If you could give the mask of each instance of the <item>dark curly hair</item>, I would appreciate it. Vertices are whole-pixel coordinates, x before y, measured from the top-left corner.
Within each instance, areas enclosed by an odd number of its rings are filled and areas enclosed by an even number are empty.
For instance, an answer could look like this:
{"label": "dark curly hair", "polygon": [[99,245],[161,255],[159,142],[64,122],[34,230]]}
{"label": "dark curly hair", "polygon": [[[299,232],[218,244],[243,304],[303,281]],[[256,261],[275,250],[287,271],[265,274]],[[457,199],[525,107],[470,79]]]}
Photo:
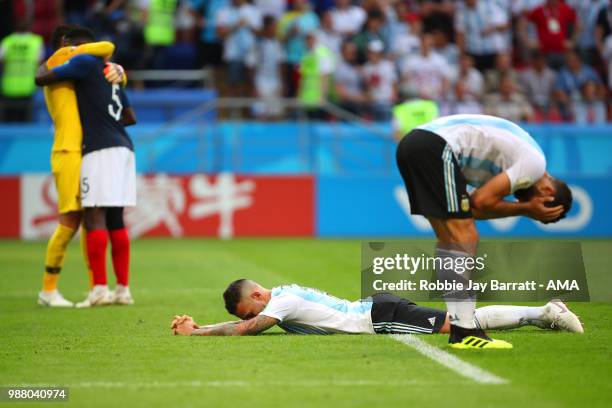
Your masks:
{"label": "dark curly hair", "polygon": [[[552,182],[555,189],[554,200],[546,203],[546,207],[555,207],[562,204],[564,210],[558,218],[544,223],[546,224],[551,223],[555,223],[566,217],[567,213],[572,209],[573,197],[570,187],[563,181],[558,179],[553,179]],[[521,201],[527,201],[532,198],[536,191],[533,186],[527,189],[517,190],[514,194],[514,196]]]}

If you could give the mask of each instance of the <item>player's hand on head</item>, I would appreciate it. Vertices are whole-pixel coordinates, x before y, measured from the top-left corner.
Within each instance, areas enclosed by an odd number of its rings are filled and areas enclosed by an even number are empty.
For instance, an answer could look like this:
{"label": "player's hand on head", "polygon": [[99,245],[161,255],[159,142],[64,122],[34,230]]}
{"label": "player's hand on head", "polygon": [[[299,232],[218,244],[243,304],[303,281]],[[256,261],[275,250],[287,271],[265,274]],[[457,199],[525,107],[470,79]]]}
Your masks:
{"label": "player's hand on head", "polygon": [[554,197],[544,197],[536,196],[529,201],[529,216],[534,219],[540,221],[545,224],[558,221],[563,213],[564,209],[563,205],[553,206],[546,205],[554,201]]}
{"label": "player's hand on head", "polygon": [[115,63],[107,62],[104,69],[104,74],[107,81],[114,84],[122,84],[124,77],[124,68],[120,65]]}

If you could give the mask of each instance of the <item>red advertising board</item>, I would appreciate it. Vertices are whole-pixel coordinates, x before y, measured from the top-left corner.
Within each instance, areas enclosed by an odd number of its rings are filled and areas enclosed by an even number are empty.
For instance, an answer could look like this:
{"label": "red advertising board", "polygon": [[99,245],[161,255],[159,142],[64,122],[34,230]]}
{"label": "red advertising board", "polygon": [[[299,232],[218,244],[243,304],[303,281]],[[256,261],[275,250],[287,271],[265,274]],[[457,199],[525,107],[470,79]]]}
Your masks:
{"label": "red advertising board", "polygon": [[[132,236],[202,236],[228,238],[236,236],[313,236],[315,227],[314,212],[314,179],[310,176],[249,176],[224,173],[216,175],[197,174],[186,176],[174,176],[163,174],[138,176],[138,206],[126,212],[126,221]],[[56,226],[56,195],[51,175],[27,174],[19,177],[0,179],[0,192],[3,198],[0,204],[1,215],[0,236],[31,239],[48,237]]]}

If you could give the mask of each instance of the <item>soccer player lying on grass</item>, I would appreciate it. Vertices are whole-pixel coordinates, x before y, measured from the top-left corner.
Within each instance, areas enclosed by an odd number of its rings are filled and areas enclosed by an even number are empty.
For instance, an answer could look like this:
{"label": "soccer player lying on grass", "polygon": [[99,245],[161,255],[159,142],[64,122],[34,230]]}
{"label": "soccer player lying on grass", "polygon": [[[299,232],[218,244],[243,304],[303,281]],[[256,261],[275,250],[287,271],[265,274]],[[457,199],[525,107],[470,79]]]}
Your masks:
{"label": "soccer player lying on grass", "polygon": [[[412,333],[419,334],[450,333],[449,314],[444,311],[417,305],[409,300],[386,293],[380,293],[366,299],[352,302],[329,295],[319,290],[293,285],[280,286],[267,289],[248,279],[240,279],[231,283],[223,294],[227,311],[243,320],[203,326],[198,325],[189,315],[175,317],[170,327],[175,335],[223,336],[238,335],[255,335],[277,325],[287,332],[299,334],[330,334],[339,333],[362,334],[401,334]],[[583,329],[578,317],[559,300],[554,300],[540,307],[495,305],[476,308],[474,325],[483,329],[508,329],[529,325],[544,328],[582,333]],[[476,339],[476,347],[487,348],[491,343]]]}

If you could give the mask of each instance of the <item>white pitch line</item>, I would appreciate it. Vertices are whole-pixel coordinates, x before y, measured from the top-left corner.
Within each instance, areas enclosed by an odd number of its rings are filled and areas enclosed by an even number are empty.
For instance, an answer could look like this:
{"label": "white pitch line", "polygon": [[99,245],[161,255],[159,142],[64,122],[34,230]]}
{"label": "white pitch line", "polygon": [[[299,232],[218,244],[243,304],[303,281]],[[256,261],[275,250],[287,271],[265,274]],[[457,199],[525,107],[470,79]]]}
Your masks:
{"label": "white pitch line", "polygon": [[460,375],[482,384],[507,384],[509,381],[471,364],[464,361],[455,356],[429,344],[419,339],[415,335],[409,334],[394,334],[389,336],[393,339],[411,347],[423,355],[450,369]]}
{"label": "white pitch line", "polygon": [[220,380],[200,381],[202,380],[168,382],[162,381],[140,382],[133,383],[129,382],[123,382],[91,381],[60,384],[24,384],[16,385],[16,387],[54,387],[64,386],[72,388],[125,388],[129,389],[150,388],[177,388],[194,387],[198,388],[211,387],[215,388],[224,387],[256,387],[267,386],[288,387],[292,386],[303,387],[343,387],[366,386],[394,386],[437,385],[437,382],[419,380],[421,379],[405,380],[358,380],[360,379],[332,380],[281,380],[259,381],[227,380]]}

